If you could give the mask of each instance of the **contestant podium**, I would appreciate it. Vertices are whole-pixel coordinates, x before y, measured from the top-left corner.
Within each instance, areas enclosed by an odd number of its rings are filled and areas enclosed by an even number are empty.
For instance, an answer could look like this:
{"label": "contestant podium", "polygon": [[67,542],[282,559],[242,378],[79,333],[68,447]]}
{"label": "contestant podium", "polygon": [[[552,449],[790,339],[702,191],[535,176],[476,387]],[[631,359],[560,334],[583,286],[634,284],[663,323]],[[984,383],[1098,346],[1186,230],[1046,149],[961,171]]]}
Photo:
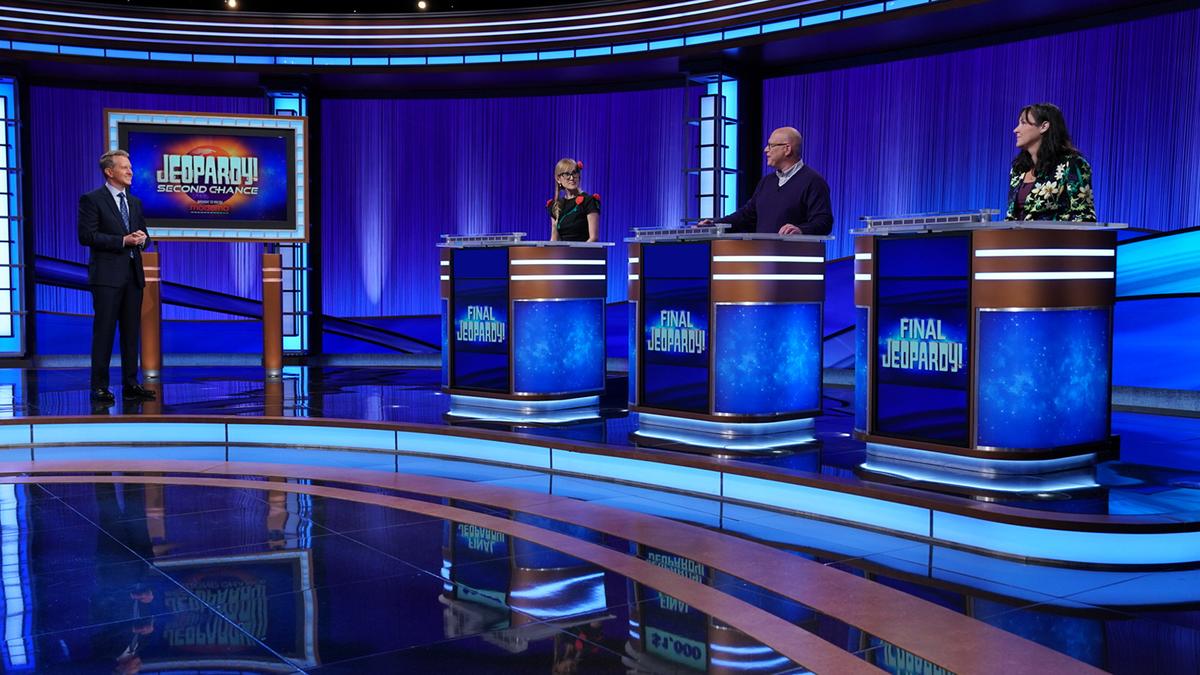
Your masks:
{"label": "contestant podium", "polygon": [[855,404],[855,435],[869,443],[867,469],[894,470],[896,463],[998,474],[1041,473],[1085,465],[1117,446],[1110,433],[1111,317],[1114,298],[1116,230],[1125,225],[1063,222],[991,222],[992,210],[965,214],[866,219],[866,228],[855,231],[854,293],[857,318]]}
{"label": "contestant podium", "polygon": [[452,395],[451,416],[542,422],[563,422],[595,416],[600,393],[605,389],[606,361],[604,312],[607,287],[606,248],[612,244],[568,242],[526,242],[522,232],[502,235],[443,236],[440,258],[440,282],[443,320],[442,389]]}
{"label": "contestant podium", "polygon": [[[824,290],[824,236],[749,234],[725,234],[725,224],[702,228],[638,230],[629,241],[630,357],[630,408],[639,413],[638,442],[648,438],[749,451],[811,441],[811,432],[788,437],[786,433],[811,428],[811,418],[820,413],[822,396],[822,312]],[[727,439],[743,439],[741,446]]]}

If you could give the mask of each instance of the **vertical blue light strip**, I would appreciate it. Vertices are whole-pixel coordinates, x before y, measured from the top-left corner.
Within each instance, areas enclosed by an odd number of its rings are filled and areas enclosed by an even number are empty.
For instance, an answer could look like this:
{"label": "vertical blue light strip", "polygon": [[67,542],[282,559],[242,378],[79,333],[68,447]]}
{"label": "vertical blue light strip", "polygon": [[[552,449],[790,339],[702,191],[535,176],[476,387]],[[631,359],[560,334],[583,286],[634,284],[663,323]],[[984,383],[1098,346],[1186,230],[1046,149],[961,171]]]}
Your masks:
{"label": "vertical blue light strip", "polygon": [[4,122],[5,146],[0,152],[0,174],[4,177],[3,190],[0,194],[0,222],[6,235],[0,241],[0,356],[21,356],[25,353],[22,248],[23,224],[21,198],[21,173],[19,143],[19,110],[16,95],[16,81],[11,78],[0,78],[0,119]]}
{"label": "vertical blue light strip", "polygon": [[727,170],[724,179],[724,198],[723,213],[731,213],[737,209],[738,135],[738,81],[724,76],[720,86],[720,92],[724,98],[725,104],[724,138],[727,146],[724,153],[723,167]]}
{"label": "vertical blue light strip", "polygon": [[[307,243],[280,244],[283,264],[282,283],[283,305],[283,348],[285,352],[307,352],[309,348],[309,291],[308,286],[309,248]],[[272,114],[299,117],[305,116],[307,111],[307,99],[303,92],[271,91],[269,95]]]}
{"label": "vertical blue light strip", "polygon": [[29,569],[26,512],[26,486],[11,485],[0,485],[0,582],[3,625],[3,641],[0,645],[1,662],[4,672],[34,670],[34,653],[32,641],[32,614],[30,610],[32,599]]}

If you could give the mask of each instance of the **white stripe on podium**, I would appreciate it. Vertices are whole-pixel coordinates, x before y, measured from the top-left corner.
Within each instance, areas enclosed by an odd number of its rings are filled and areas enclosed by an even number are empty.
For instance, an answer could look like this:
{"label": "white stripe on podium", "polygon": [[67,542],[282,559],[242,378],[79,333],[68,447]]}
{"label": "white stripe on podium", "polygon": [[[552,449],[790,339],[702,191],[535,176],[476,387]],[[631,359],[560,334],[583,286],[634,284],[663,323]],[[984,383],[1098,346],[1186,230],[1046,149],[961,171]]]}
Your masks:
{"label": "white stripe on podium", "polygon": [[1025,249],[980,249],[975,252],[976,257],[1115,257],[1115,249],[1049,248],[1039,249],[1027,248]]}
{"label": "white stripe on podium", "polygon": [[580,275],[558,274],[535,274],[531,275],[513,275],[509,278],[514,281],[552,281],[595,280],[606,280],[606,275]]}
{"label": "white stripe on podium", "polygon": [[718,255],[713,257],[713,262],[776,262],[799,263],[824,263],[824,258],[820,256],[797,256],[775,255]]}
{"label": "white stripe on podium", "polygon": [[606,260],[574,259],[519,259],[510,261],[510,265],[515,266],[557,265],[594,266],[602,266],[606,264]]}
{"label": "white stripe on podium", "polygon": [[819,281],[824,279],[824,274],[713,274],[712,279],[718,281],[754,281],[758,280],[767,281]]}
{"label": "white stripe on podium", "polygon": [[977,281],[1034,280],[1105,280],[1114,278],[1114,271],[1043,271],[1037,272],[1032,271],[1028,272],[977,272],[974,277]]}

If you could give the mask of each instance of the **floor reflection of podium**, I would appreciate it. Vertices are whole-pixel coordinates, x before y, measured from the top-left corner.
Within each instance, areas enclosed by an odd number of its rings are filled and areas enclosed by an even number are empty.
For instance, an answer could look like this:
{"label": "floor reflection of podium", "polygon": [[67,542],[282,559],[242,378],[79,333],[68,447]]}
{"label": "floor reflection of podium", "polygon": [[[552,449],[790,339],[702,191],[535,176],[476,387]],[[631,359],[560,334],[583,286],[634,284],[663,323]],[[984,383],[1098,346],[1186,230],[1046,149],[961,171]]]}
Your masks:
{"label": "floor reflection of podium", "polygon": [[824,296],[824,243],[830,237],[724,233],[725,225],[701,228],[640,230],[629,240],[630,356],[630,408],[639,414],[639,430],[633,435],[638,444],[726,452],[770,452],[811,442],[812,418],[821,413],[822,315]]}
{"label": "floor reflection of podium", "polygon": [[441,247],[440,268],[443,326],[442,390],[452,395],[449,417],[489,420],[558,423],[596,416],[599,397],[605,388],[606,360],[604,321],[607,290],[606,257],[608,244],[572,242],[527,242],[518,234],[445,237]]}
{"label": "floor reflection of podium", "polygon": [[857,322],[855,434],[868,442],[868,463],[878,470],[904,476],[905,466],[921,466],[921,476],[929,481],[931,466],[950,482],[955,471],[1008,475],[1059,471],[1086,465],[1117,447],[1110,431],[1111,318],[1115,280],[1116,224],[1053,222],[990,222],[991,211],[965,214],[868,219],[866,228],[855,232],[855,298]]}

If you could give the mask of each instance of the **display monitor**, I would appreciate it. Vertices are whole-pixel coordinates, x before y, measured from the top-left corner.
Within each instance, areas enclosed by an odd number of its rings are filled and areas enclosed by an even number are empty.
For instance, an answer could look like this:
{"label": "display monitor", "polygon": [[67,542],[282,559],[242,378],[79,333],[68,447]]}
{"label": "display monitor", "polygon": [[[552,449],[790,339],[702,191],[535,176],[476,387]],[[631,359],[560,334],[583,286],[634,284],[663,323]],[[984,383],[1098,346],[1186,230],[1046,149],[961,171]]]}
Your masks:
{"label": "display monitor", "polygon": [[140,199],[151,237],[159,239],[245,239],[269,241],[306,240],[304,149],[304,119],[292,117],[191,115],[179,113],[148,113],[107,111],[110,147],[128,151],[133,170],[132,194]]}

